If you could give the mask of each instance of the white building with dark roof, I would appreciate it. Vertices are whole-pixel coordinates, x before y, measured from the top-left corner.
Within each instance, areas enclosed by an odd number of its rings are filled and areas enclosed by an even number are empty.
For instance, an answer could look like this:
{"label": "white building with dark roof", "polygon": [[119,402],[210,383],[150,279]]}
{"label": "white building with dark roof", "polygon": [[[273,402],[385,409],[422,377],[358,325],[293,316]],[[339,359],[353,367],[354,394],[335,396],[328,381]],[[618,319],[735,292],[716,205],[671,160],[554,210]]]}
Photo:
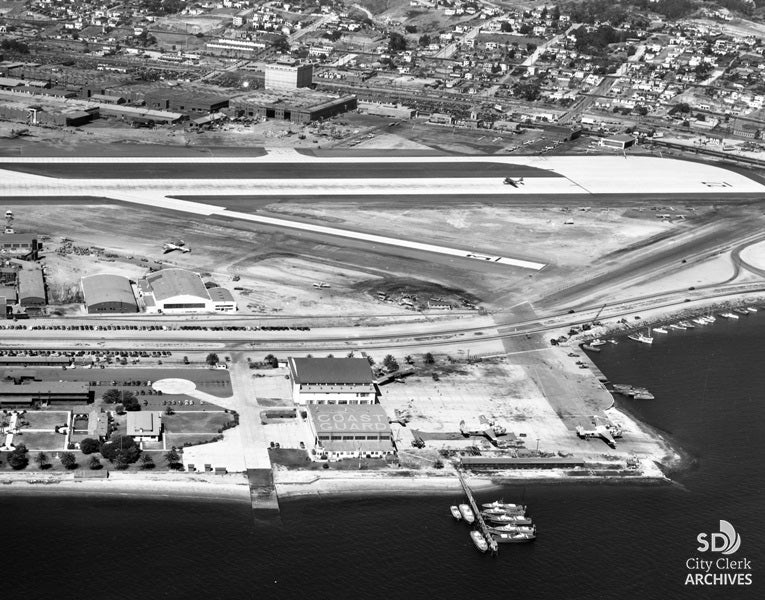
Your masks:
{"label": "white building with dark roof", "polygon": [[296,358],[290,357],[288,361],[293,393],[293,401],[299,404],[335,404],[339,405],[374,404],[377,398],[373,375],[368,360],[364,358]]}
{"label": "white building with dark roof", "polygon": [[380,458],[396,453],[388,416],[380,405],[347,406],[312,404],[308,406],[309,424],[314,437],[314,458],[334,460],[357,457]]}
{"label": "white building with dark roof", "polygon": [[98,274],[81,278],[81,287],[84,299],[85,308],[89,314],[112,313],[134,313],[139,311],[132,286],[128,279],[119,275],[103,274]]}

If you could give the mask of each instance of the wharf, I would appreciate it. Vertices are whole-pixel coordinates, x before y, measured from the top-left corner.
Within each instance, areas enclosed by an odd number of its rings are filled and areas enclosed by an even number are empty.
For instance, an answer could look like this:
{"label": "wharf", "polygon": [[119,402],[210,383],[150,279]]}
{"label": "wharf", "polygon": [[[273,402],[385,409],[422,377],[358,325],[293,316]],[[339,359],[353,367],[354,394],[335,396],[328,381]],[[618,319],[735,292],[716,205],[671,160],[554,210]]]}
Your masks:
{"label": "wharf", "polygon": [[597,366],[588,355],[585,350],[580,356],[581,361],[586,364],[587,364],[589,369],[602,384],[608,381],[608,379],[600,370]]}
{"label": "wharf", "polygon": [[474,513],[482,533],[488,544],[492,554],[498,554],[498,544],[491,534],[484,520],[480,510],[462,473],[458,470],[456,470],[457,475],[468,499],[470,506]]}

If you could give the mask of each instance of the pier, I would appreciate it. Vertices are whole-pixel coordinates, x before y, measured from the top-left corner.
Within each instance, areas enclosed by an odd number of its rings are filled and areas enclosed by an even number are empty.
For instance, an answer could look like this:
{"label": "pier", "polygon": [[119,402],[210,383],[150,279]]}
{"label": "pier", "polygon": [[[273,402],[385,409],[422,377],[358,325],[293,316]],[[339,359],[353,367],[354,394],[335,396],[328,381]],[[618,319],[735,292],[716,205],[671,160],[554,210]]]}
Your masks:
{"label": "pier", "polygon": [[462,473],[456,469],[456,472],[471,507],[475,515],[477,522],[482,533],[488,544],[492,554],[498,554],[498,544],[489,531],[480,510]]}

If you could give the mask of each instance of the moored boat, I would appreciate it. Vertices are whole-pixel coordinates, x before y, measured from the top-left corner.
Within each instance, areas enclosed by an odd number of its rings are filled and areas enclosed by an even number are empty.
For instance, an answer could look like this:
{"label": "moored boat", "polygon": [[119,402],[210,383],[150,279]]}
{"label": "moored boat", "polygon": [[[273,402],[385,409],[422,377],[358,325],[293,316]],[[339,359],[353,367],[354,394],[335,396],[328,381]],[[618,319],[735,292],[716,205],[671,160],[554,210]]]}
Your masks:
{"label": "moored boat", "polygon": [[663,327],[656,327],[652,329],[654,332],[666,334],[669,331]]}
{"label": "moored boat", "polygon": [[489,533],[536,533],[536,526],[515,525],[507,524],[509,525],[493,526],[489,526]]}
{"label": "moored boat", "polygon": [[681,321],[677,324],[687,329],[691,329],[696,328],[688,321]]}
{"label": "moored boat", "polygon": [[739,316],[731,312],[725,312],[727,313],[722,313],[720,316],[724,318],[731,319],[739,319]]}
{"label": "moored boat", "polygon": [[482,552],[487,552],[489,546],[487,541],[481,532],[474,530],[470,532],[470,534],[472,540],[477,549]]}
{"label": "moored boat", "polygon": [[462,516],[459,507],[455,505],[451,505],[450,508],[451,513],[455,520],[462,520]]}
{"label": "moored boat", "polygon": [[608,342],[599,338],[596,338],[589,343],[590,346],[596,347],[604,345]]}
{"label": "moored boat", "polygon": [[671,329],[680,330],[684,330],[687,328],[679,323],[676,324],[671,324],[670,327]]}
{"label": "moored boat", "polygon": [[528,525],[532,525],[532,520],[526,516],[518,515],[490,515],[484,514],[487,520],[493,523],[502,524]]}
{"label": "moored boat", "polygon": [[499,509],[506,513],[525,513],[526,507],[525,505],[509,503],[505,503],[499,500],[490,503],[486,503],[482,504],[482,507],[487,510],[495,509]]}
{"label": "moored boat", "polygon": [[636,334],[630,335],[627,337],[632,340],[647,344],[653,344],[653,338],[649,336],[643,335],[641,332]]}
{"label": "moored boat", "polygon": [[704,326],[710,323],[702,317],[697,318],[693,319],[693,322],[701,326]]}
{"label": "moored boat", "polygon": [[471,524],[475,522],[475,516],[470,506],[466,504],[460,504],[458,507],[462,517],[467,523]]}
{"label": "moored boat", "polygon": [[739,309],[735,309],[734,312],[740,315],[749,316],[749,311],[745,309],[737,308]]}
{"label": "moored boat", "polygon": [[601,351],[600,348],[592,346],[587,344],[583,344],[582,348],[585,350],[592,352],[597,352],[599,353]]}
{"label": "moored boat", "polygon": [[755,307],[747,307],[746,310],[751,313],[759,312],[757,311],[759,310]]}
{"label": "moored boat", "polygon": [[491,534],[494,540],[499,543],[520,543],[533,541],[536,537],[535,533],[501,533],[497,534]]}

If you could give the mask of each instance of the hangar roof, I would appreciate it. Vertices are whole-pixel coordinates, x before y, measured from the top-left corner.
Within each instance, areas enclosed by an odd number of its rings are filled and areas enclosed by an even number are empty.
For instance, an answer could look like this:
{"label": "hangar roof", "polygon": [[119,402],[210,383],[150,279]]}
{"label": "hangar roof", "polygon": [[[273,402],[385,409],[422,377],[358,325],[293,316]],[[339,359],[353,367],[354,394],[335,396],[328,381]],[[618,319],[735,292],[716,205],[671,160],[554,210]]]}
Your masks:
{"label": "hangar roof", "polygon": [[111,302],[118,302],[136,307],[136,302],[130,281],[126,278],[122,276],[109,274],[97,274],[88,276],[82,278],[82,288],[86,306],[91,306],[102,303]]}
{"label": "hangar roof", "polygon": [[163,269],[146,277],[147,281],[150,285],[156,301],[161,302],[179,296],[190,296],[197,297],[205,301],[210,301],[210,296],[202,281],[201,277],[196,273],[182,269],[176,268],[171,268],[167,269]]}

